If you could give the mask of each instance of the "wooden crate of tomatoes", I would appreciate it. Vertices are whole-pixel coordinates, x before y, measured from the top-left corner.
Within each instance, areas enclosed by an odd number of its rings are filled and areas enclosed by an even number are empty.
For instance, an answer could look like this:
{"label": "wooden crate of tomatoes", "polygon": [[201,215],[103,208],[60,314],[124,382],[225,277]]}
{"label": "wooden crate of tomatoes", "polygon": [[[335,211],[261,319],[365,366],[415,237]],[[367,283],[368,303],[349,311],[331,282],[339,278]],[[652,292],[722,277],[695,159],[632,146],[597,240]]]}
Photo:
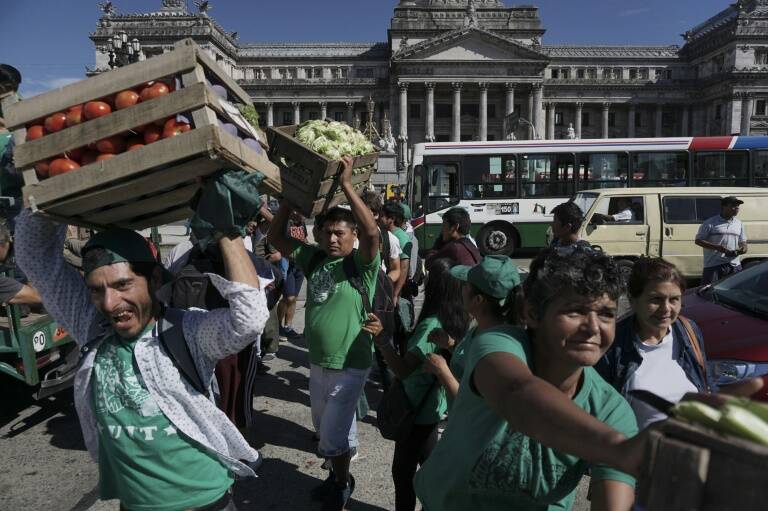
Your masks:
{"label": "wooden crate of tomatoes", "polygon": [[16,167],[23,172],[25,183],[23,192],[26,205],[49,216],[72,224],[98,228],[113,226],[142,229],[184,219],[190,216],[189,202],[199,186],[197,178],[225,169],[240,169],[264,174],[264,193],[278,194],[281,190],[279,168],[268,159],[264,134],[246,120],[255,111],[248,95],[192,40],[184,40],[171,52],[98,75],[80,82],[22,101],[5,101],[6,122],[14,134]]}
{"label": "wooden crate of tomatoes", "polygon": [[[339,159],[331,158],[317,152],[298,140],[295,136],[300,125],[292,125],[272,128],[267,130],[271,159],[279,165],[282,183],[282,195],[298,208],[299,212],[306,217],[313,217],[330,208],[346,202],[346,198],[339,186],[337,177],[341,170],[341,163]],[[354,157],[352,183],[358,191],[364,189],[370,181],[378,160],[378,153],[372,153]]]}

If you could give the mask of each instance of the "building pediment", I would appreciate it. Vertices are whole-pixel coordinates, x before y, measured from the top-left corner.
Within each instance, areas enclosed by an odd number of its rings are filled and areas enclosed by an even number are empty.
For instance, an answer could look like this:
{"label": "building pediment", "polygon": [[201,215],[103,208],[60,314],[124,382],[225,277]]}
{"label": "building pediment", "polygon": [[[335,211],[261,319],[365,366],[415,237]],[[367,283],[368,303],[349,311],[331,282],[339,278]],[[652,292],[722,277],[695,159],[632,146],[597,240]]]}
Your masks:
{"label": "building pediment", "polygon": [[533,61],[545,64],[550,60],[547,55],[531,47],[526,46],[515,41],[476,27],[467,27],[445,33],[433,38],[411,46],[405,46],[401,45],[399,51],[393,55],[393,61],[397,62],[424,61],[441,62],[450,61],[454,62],[469,61],[473,62],[484,61]]}

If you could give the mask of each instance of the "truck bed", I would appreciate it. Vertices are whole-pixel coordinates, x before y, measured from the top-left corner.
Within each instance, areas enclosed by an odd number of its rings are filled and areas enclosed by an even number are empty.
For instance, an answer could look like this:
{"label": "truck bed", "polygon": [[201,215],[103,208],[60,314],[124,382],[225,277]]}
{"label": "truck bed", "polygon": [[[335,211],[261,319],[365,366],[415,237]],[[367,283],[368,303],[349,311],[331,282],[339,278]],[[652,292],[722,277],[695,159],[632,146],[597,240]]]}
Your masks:
{"label": "truck bed", "polygon": [[[27,316],[20,319],[21,327],[25,327],[37,322],[41,320],[50,319],[50,317],[46,314],[31,313]],[[0,316],[0,329],[9,329],[9,318],[5,316]]]}

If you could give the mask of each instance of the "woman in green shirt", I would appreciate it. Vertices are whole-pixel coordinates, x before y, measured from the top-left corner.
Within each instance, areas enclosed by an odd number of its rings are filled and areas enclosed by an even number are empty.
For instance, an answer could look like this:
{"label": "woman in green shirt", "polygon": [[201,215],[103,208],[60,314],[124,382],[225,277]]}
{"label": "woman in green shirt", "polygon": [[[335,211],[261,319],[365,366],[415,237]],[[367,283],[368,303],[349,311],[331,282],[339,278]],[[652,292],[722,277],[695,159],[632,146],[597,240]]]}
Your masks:
{"label": "woman in green shirt", "polygon": [[396,496],[395,511],[414,511],[417,497],[413,488],[413,478],[419,465],[425,462],[437,442],[437,426],[447,408],[445,393],[434,376],[421,370],[426,357],[439,349],[436,345],[428,341],[429,333],[435,329],[442,329],[455,338],[461,338],[466,332],[469,320],[462,301],[462,283],[450,275],[450,269],[456,264],[449,259],[439,259],[433,263],[426,282],[424,304],[414,331],[408,341],[406,354],[402,357],[398,356],[392,344],[376,337],[376,341],[388,365],[401,382],[412,408],[424,402],[416,414],[415,422],[408,437],[396,441],[392,469]]}
{"label": "woman in green shirt", "polygon": [[[465,372],[445,431],[435,450],[415,477],[415,489],[426,511],[532,510],[536,511],[570,510],[578,483],[590,468],[592,480],[592,509],[625,511],[631,508],[634,497],[634,481],[644,454],[645,436],[633,437],[637,429],[633,413],[626,401],[591,368],[612,344],[615,331],[616,302],[623,289],[621,274],[613,259],[599,252],[578,249],[565,256],[549,249],[535,259],[525,286],[524,316],[528,331],[508,325],[487,330],[476,336],[466,357]],[[515,270],[509,258],[489,257],[477,267],[454,267],[451,274],[480,288],[497,286]]]}

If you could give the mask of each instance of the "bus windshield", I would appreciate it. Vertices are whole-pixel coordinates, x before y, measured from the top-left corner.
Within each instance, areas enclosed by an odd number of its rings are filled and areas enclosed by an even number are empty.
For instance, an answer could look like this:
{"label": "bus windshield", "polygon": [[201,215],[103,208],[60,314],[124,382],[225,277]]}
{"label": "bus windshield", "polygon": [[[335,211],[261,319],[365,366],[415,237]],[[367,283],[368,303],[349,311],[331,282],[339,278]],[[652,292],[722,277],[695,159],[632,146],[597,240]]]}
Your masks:
{"label": "bus windshield", "polygon": [[585,193],[581,192],[576,194],[573,201],[581,210],[583,214],[586,214],[589,209],[591,208],[598,196],[598,194],[594,193]]}

